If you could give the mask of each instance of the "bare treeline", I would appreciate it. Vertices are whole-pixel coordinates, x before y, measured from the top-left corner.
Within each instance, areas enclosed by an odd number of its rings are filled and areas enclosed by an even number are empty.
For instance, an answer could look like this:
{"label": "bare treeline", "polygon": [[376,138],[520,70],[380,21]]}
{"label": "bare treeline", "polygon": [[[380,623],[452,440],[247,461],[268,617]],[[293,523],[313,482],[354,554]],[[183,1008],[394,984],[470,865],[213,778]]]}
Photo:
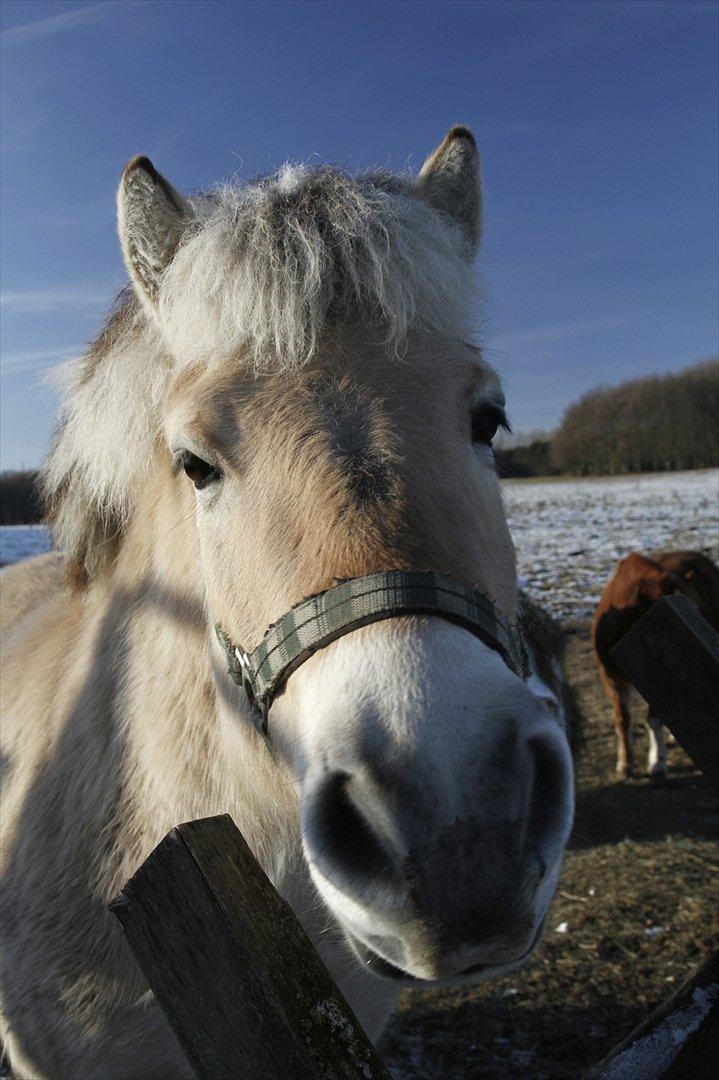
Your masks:
{"label": "bare treeline", "polygon": [[41,521],[41,506],[37,485],[38,473],[35,471],[9,472],[0,473],[0,525],[32,524]]}
{"label": "bare treeline", "polygon": [[554,471],[576,475],[621,474],[631,472],[677,470],[719,466],[719,366],[715,359],[691,366],[679,373],[633,380],[615,387],[592,390],[567,409],[561,424],[551,441],[550,461]]}
{"label": "bare treeline", "polygon": [[546,437],[506,448],[495,449],[495,459],[498,475],[502,478],[519,478],[537,476],[549,476],[557,474],[559,470],[555,467],[551,457],[551,440]]}

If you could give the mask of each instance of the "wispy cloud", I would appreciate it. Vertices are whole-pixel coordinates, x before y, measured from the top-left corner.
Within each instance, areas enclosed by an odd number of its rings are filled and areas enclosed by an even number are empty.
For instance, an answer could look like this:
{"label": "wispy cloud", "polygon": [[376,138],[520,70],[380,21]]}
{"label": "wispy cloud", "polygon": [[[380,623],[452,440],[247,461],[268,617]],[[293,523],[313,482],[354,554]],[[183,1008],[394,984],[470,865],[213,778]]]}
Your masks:
{"label": "wispy cloud", "polygon": [[631,325],[631,320],[616,320],[610,319],[602,321],[586,321],[570,322],[536,328],[531,330],[496,335],[488,342],[492,350],[503,350],[529,345],[534,346],[555,343],[603,333]]}
{"label": "wispy cloud", "polygon": [[10,45],[18,45],[43,39],[60,32],[98,21],[119,6],[120,0],[99,0],[99,2],[90,4],[83,7],[66,11],[60,14],[22,24],[0,32],[0,40],[3,46]]}
{"label": "wispy cloud", "polygon": [[23,351],[0,355],[0,371],[4,374],[19,374],[34,371],[71,358],[78,353],[77,347],[58,347],[50,349]]}
{"label": "wispy cloud", "polygon": [[98,307],[108,303],[118,289],[111,284],[102,287],[80,284],[78,285],[58,286],[35,290],[21,291],[6,290],[0,293],[0,306],[5,311],[20,314],[39,314],[67,310],[95,312]]}

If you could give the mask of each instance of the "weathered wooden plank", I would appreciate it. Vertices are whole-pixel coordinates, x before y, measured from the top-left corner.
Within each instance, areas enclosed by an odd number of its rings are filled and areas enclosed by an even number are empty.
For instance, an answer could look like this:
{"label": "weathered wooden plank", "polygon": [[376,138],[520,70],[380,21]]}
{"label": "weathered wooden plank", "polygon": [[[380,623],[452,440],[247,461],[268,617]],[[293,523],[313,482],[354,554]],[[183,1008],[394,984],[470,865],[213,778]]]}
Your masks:
{"label": "weathered wooden plank", "polygon": [[719,952],[715,952],[705,962],[664,1004],[659,1007],[598,1065],[585,1075],[587,1080],[692,1080],[715,1080],[719,1063]]}
{"label": "weathered wooden plank", "polygon": [[686,597],[674,594],[655,603],[612,650],[611,657],[622,672],[628,677],[650,706],[653,712],[670,730],[695,763],[713,783],[719,782],[719,636]]}
{"label": "weathered wooden plank", "polygon": [[390,1077],[292,911],[271,884],[228,814],[181,824],[165,837],[109,906],[122,925],[137,960],[197,1075],[208,1080],[278,1080],[285,1077],[294,1080],[371,1080]]}

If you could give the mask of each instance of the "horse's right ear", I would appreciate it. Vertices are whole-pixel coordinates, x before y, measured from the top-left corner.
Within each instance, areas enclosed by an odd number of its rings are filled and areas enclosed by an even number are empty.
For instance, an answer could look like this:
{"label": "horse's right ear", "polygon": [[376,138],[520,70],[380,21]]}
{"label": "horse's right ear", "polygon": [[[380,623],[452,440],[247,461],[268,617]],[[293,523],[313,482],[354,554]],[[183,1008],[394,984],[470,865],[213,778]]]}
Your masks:
{"label": "horse's right ear", "polygon": [[193,212],[188,201],[167,182],[147,157],[140,156],[130,160],[123,173],[117,196],[119,234],[126,265],[132,279],[142,298],[153,302],[157,295],[160,276],[172,259],[184,230]]}
{"label": "horse's right ear", "polygon": [[470,131],[462,126],[455,126],[449,132],[441,144],[425,162],[414,185],[416,193],[459,225],[464,241],[465,256],[470,260],[474,258],[479,243],[481,231],[482,198],[480,164],[476,143]]}

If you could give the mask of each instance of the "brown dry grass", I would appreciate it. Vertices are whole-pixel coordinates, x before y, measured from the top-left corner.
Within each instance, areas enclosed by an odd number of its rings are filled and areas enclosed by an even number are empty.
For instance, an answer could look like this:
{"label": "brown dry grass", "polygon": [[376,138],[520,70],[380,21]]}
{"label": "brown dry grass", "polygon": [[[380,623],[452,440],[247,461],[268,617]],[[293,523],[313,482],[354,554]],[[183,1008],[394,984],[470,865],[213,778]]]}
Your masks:
{"label": "brown dry grass", "polygon": [[[573,1080],[601,1058],[694,970],[716,942],[716,915],[719,890],[719,804],[679,747],[669,750],[670,783],[660,788],[643,778],[619,785],[613,775],[614,739],[609,710],[592,660],[587,623],[568,626],[569,637],[565,667],[584,719],[584,744],[577,770],[577,809],[575,826],[544,942],[533,960],[523,970],[488,984],[458,989],[404,992],[399,1012],[383,1040],[381,1050],[395,1077],[410,1080],[504,1080],[527,1076],[535,1080]],[[638,762],[646,752],[642,726],[639,733]],[[566,934],[554,929],[564,921],[569,925]],[[644,930],[662,928],[649,936]]]}

